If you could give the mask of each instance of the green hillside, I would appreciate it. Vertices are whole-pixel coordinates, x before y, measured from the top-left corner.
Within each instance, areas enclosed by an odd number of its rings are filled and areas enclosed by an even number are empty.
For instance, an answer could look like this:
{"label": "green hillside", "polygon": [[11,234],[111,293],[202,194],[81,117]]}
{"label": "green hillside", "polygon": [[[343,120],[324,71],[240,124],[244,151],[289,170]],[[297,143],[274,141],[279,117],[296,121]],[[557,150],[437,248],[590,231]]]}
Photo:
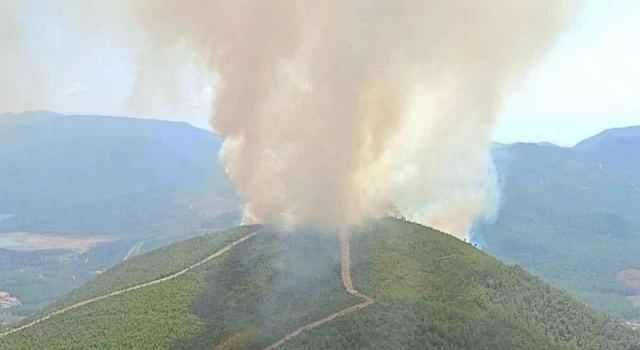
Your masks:
{"label": "green hillside", "polygon": [[[337,235],[313,230],[282,232],[272,227],[241,227],[226,232],[185,241],[122,263],[71,294],[46,312],[58,310],[76,302],[171,275],[201,260],[251,232],[258,233],[218,257],[170,280],[101,300],[72,310],[0,339],[1,349],[261,349],[305,325],[362,302],[345,291],[341,279],[340,242]],[[516,266],[509,267],[455,238],[415,224],[386,218],[353,229],[351,236],[351,270],[355,288],[376,300],[374,304],[302,333],[283,345],[283,349],[600,349],[630,349],[633,344],[640,343],[640,335],[574,301],[565,293],[554,289]]]}
{"label": "green hillside", "polygon": [[553,285],[568,291],[597,310],[621,319],[640,320],[640,302],[631,303],[640,297],[640,288],[618,277],[622,271],[640,271],[640,173],[639,161],[640,147],[640,128],[627,128],[604,132],[572,148],[553,147],[533,144],[517,144],[504,147],[497,152],[498,166],[505,179],[500,212],[496,222],[481,229],[484,248],[488,253],[510,264],[516,263]]}
{"label": "green hillside", "polygon": [[[102,116],[63,115],[45,111],[0,115],[0,292],[8,292],[21,300],[23,305],[0,310],[0,325],[7,319],[31,315],[119,262],[140,252],[149,251],[197,235],[235,226],[239,221],[241,207],[233,186],[216,157],[223,141],[212,133],[183,123]],[[57,238],[110,240],[85,251],[76,251],[45,244],[33,251],[18,244],[6,244],[6,235],[21,232]]]}

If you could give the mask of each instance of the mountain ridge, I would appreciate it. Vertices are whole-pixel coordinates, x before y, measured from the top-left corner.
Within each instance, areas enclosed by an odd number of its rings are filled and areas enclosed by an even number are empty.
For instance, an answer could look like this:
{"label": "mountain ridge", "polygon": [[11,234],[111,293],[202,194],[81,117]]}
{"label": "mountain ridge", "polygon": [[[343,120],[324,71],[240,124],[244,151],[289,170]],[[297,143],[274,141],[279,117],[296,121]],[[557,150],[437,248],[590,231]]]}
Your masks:
{"label": "mountain ridge", "polygon": [[[282,349],[418,348],[431,349],[628,349],[640,340],[640,335],[574,301],[566,293],[555,290],[518,267],[504,265],[473,247],[450,236],[422,226],[394,219],[370,221],[350,232],[353,282],[355,288],[376,300],[375,304],[312,329],[306,329],[289,341],[280,344]],[[205,348],[254,349],[265,348],[290,332],[360,302],[349,297],[340,279],[340,240],[338,236],[305,228],[286,233],[268,225],[252,238],[206,264],[160,286],[150,286],[72,310],[6,337],[0,345],[1,349],[17,349],[46,343],[50,349],[64,348],[72,344],[79,348]],[[220,249],[224,244],[244,235],[241,227],[227,232],[187,240],[122,263],[59,303],[59,307],[91,297],[90,290],[101,295],[150,275],[167,276]],[[157,267],[153,261],[164,262],[164,267]],[[167,257],[172,257],[174,263],[167,263]]]}
{"label": "mountain ridge", "polygon": [[640,127],[629,127],[604,131],[571,148],[554,148],[531,144],[518,144],[493,150],[502,189],[500,210],[495,221],[479,225],[478,230],[487,252],[510,264],[516,263],[548,282],[567,290],[584,302],[616,318],[635,320],[640,319],[640,309],[632,304],[632,298],[640,293],[615,277],[618,273],[626,269],[640,269],[640,257],[636,253],[640,247],[640,215],[637,211],[640,203]]}
{"label": "mountain ridge", "polygon": [[46,111],[0,115],[0,218],[0,235],[22,232],[36,236],[49,236],[67,239],[113,239],[84,253],[42,247],[37,251],[22,251],[20,247],[1,245],[5,240],[0,239],[0,277],[2,288],[21,297],[23,304],[0,314],[0,324],[4,318],[4,314],[26,316],[121,260],[135,247],[132,254],[155,249],[184,238],[229,227],[239,223],[240,204],[232,184],[218,160],[218,153],[222,141],[212,133],[181,122],[102,116],[69,116]]}

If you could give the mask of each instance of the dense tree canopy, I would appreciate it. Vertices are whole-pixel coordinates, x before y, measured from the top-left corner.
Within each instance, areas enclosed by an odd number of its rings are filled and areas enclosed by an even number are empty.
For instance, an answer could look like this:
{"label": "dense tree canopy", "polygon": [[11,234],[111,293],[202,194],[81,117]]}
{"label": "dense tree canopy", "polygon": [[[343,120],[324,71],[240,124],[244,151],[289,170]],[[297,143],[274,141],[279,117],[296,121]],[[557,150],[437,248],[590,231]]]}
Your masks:
{"label": "dense tree canopy", "polygon": [[[376,304],[303,333],[284,345],[285,349],[544,349],[630,349],[640,341],[639,334],[573,300],[567,293],[556,290],[516,266],[506,266],[469,245],[445,234],[408,222],[386,219],[374,221],[354,229],[351,235],[352,274],[355,288],[376,299]],[[1,340],[0,349],[199,349],[260,349],[300,327],[362,301],[344,291],[340,277],[340,243],[335,234],[300,229],[296,232],[283,232],[266,226],[260,233],[218,258],[173,280],[100,301],[52,318]],[[256,227],[245,227],[180,243],[123,263],[71,295],[53,308],[134,284],[168,275],[183,268],[244,235]]]}

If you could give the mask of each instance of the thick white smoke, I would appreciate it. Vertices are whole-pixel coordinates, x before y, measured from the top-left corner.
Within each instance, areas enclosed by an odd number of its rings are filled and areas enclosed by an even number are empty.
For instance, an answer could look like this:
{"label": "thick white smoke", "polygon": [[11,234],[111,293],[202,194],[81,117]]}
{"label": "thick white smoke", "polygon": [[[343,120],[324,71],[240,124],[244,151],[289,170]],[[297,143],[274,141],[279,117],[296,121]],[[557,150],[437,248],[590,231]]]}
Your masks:
{"label": "thick white smoke", "polygon": [[248,202],[244,218],[250,221],[288,220],[319,224],[343,225],[392,210],[463,238],[474,221],[492,211],[496,198],[496,179],[489,153],[491,134],[504,96],[552,45],[578,3],[567,0],[516,1],[508,0],[474,1],[403,0],[258,1],[199,1],[185,5],[182,1],[164,0],[161,5],[138,7],[138,19],[152,39],[168,44],[182,43],[221,75],[222,83],[211,125],[226,139],[223,160],[242,197]]}
{"label": "thick white smoke", "polygon": [[[175,57],[184,57],[221,77],[210,125],[225,139],[222,161],[246,203],[245,216],[246,221],[285,221],[340,227],[370,217],[394,212],[464,238],[474,221],[493,211],[497,190],[495,172],[489,154],[491,136],[504,96],[531,69],[542,55],[549,50],[580,2],[573,0],[542,0],[530,1],[496,0],[475,1],[467,0],[296,0],[172,0],[138,1],[131,4],[114,0],[108,6],[127,8],[126,24],[145,33],[142,41],[151,50],[141,57],[138,87],[153,86],[160,76],[170,76],[182,62]],[[177,50],[172,54],[153,54],[166,50]]]}

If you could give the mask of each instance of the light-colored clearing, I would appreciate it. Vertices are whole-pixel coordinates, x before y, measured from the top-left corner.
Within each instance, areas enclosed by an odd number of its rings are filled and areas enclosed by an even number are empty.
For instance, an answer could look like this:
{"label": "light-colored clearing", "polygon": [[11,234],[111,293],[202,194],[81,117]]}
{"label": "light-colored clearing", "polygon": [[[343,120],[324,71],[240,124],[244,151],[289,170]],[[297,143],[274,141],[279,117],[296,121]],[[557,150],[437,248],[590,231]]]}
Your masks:
{"label": "light-colored clearing", "polygon": [[636,269],[627,269],[619,272],[616,277],[620,281],[625,282],[628,286],[637,290],[640,292],[640,270]]}
{"label": "light-colored clearing", "polygon": [[21,305],[21,301],[17,298],[4,291],[0,291],[0,309],[7,309],[12,307]]}
{"label": "light-colored clearing", "polygon": [[84,253],[92,248],[101,244],[119,239],[115,237],[84,237],[62,236],[47,235],[22,232],[14,232],[12,233],[0,234],[0,238],[6,238],[12,244],[4,248],[17,251],[33,251],[58,249],[67,250],[79,253]]}

